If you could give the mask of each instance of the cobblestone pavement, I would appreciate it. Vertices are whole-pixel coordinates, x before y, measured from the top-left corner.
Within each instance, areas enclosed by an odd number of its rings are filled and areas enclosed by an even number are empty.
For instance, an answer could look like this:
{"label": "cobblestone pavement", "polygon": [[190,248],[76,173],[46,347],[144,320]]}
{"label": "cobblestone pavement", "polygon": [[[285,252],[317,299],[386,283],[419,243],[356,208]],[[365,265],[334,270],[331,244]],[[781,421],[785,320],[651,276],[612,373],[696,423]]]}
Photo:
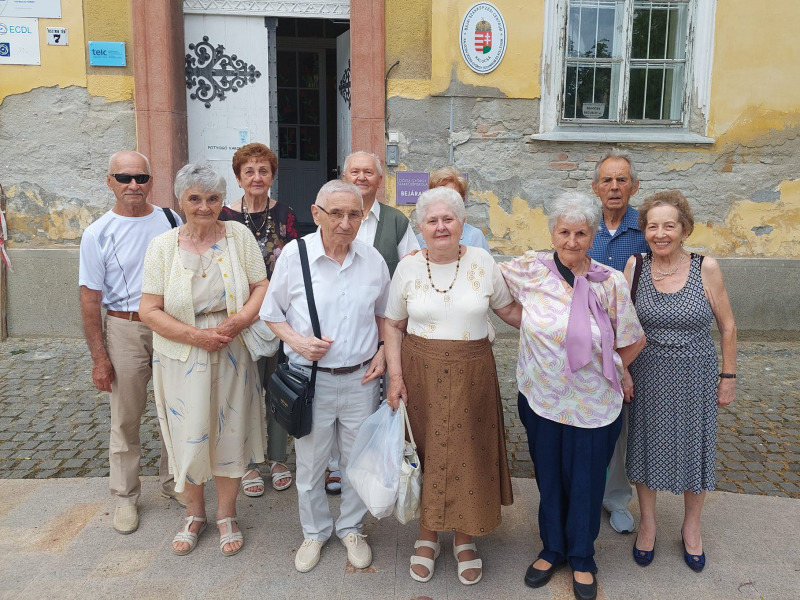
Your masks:
{"label": "cobblestone pavement", "polygon": [[[96,390],[91,383],[91,362],[84,341],[72,339],[12,339],[0,344],[0,478],[101,477],[108,475],[107,449],[110,418],[107,395]],[[717,465],[718,489],[733,492],[800,498],[800,341],[742,341],[739,345],[739,356],[737,401],[731,406],[720,410]],[[495,351],[505,412],[512,477],[533,477],[524,429],[517,416],[515,379],[516,339],[496,340]],[[160,445],[154,404],[150,401],[142,429],[143,452],[142,475],[156,475]],[[289,463],[294,463],[293,451]]]}

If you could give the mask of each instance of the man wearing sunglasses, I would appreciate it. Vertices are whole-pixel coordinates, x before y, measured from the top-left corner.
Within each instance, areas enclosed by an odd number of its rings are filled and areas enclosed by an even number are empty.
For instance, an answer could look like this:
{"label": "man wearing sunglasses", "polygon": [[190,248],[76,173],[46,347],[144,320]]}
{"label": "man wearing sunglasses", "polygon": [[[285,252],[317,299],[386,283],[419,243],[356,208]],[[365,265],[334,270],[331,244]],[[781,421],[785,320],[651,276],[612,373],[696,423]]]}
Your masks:
{"label": "man wearing sunglasses", "polygon": [[[85,335],[93,363],[92,380],[98,390],[110,392],[111,430],[109,449],[111,492],[117,502],[112,525],[121,534],[133,533],[138,527],[137,504],[141,489],[139,475],[141,455],[140,426],[147,399],[147,387],[152,371],[152,333],[138,317],[144,256],[149,243],[154,237],[183,222],[175,212],[161,210],[146,201],[153,185],[148,158],[138,152],[124,151],[111,156],[106,182],[116,199],[114,207],[86,229],[81,240],[79,275],[81,309]],[[167,453],[162,440],[160,470],[162,494],[184,504],[174,489],[174,479],[169,475]],[[102,317],[101,307],[106,310],[106,317]]]}

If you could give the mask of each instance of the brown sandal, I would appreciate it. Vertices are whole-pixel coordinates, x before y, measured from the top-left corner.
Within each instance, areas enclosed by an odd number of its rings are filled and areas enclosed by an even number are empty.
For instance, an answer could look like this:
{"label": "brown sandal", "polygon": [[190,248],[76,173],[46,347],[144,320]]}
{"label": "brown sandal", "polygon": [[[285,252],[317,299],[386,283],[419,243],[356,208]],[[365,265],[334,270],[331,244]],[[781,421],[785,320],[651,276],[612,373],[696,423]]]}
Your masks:
{"label": "brown sandal", "polygon": [[337,495],[341,493],[341,475],[340,471],[326,471],[325,486],[326,493],[333,495]]}

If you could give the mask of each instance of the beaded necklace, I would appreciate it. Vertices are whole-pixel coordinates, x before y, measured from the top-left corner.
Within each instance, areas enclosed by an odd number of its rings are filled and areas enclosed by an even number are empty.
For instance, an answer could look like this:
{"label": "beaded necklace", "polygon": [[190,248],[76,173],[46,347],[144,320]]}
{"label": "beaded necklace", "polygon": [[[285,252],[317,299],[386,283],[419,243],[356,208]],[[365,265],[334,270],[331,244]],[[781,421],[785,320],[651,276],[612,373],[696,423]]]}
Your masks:
{"label": "beaded necklace", "polygon": [[[256,227],[255,222],[248,209],[243,196],[242,201],[242,210],[244,217],[245,223],[254,235],[260,247],[264,246],[271,229],[271,220],[269,210],[269,206],[270,202],[268,197],[263,214],[263,220],[260,227]],[[264,234],[264,238],[262,238],[262,229]]]}
{"label": "beaded necklace", "polygon": [[429,281],[433,290],[441,294],[446,294],[451,291],[454,286],[456,282],[458,273],[459,272],[461,253],[459,246],[459,253],[456,265],[455,273],[452,281],[447,289],[445,290],[438,289],[433,282],[430,267],[430,263],[427,252],[425,254],[426,264]]}
{"label": "beaded necklace", "polygon": [[681,258],[673,269],[668,271],[662,271],[656,268],[654,264],[652,265],[651,274],[652,279],[656,281],[660,281],[664,279],[669,276],[676,274],[682,264],[686,258],[686,254],[682,254]]}

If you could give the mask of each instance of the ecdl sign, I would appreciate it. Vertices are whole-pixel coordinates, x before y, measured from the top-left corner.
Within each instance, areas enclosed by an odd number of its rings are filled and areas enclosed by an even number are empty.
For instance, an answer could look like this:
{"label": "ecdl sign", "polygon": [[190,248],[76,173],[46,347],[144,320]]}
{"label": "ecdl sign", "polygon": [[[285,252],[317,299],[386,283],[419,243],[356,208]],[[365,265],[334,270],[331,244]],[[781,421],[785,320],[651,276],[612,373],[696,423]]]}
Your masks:
{"label": "ecdl sign", "polygon": [[0,64],[40,65],[39,33],[38,18],[8,18],[0,17]]}
{"label": "ecdl sign", "polygon": [[126,66],[125,42],[109,42],[89,41],[89,53],[90,65],[97,66]]}

